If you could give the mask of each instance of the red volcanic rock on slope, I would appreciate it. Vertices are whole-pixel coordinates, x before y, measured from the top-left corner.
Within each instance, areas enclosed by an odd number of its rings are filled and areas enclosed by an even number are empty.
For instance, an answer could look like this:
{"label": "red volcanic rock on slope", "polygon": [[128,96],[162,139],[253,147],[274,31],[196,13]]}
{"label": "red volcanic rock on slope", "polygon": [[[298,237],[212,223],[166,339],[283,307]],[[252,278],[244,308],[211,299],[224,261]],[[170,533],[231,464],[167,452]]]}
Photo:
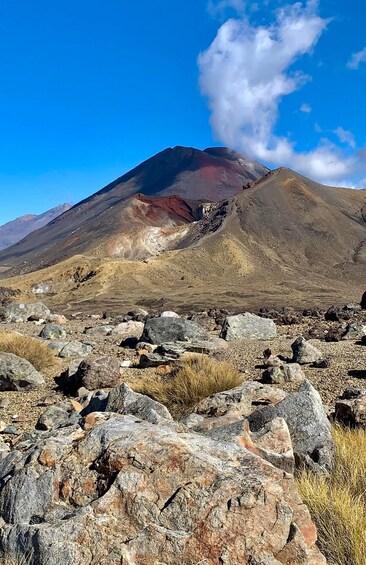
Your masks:
{"label": "red volcanic rock on slope", "polygon": [[30,214],[19,217],[1,226],[0,227],[0,250],[9,247],[22,239],[32,232],[44,226],[63,213],[71,208],[71,204],[63,204],[47,211],[39,215],[34,215]]}
{"label": "red volcanic rock on slope", "polygon": [[32,271],[46,265],[50,265],[77,254],[92,254],[133,259],[141,259],[161,253],[186,234],[181,226],[200,218],[199,208],[202,202],[223,200],[231,197],[241,191],[243,187],[261,177],[268,172],[267,168],[245,156],[225,148],[213,148],[202,151],[192,148],[176,147],[161,152],[78,204],[47,226],[32,234],[16,245],[0,253],[0,267],[14,267],[16,273]]}

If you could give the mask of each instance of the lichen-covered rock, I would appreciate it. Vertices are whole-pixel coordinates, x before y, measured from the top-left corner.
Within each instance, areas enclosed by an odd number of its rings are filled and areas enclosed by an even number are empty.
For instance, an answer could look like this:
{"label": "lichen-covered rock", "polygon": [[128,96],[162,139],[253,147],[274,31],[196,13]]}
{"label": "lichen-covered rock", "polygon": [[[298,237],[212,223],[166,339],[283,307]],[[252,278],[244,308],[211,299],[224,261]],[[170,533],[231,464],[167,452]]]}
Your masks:
{"label": "lichen-covered rock", "polygon": [[59,357],[63,358],[76,357],[85,357],[91,354],[94,348],[90,345],[82,342],[76,341],[72,341],[66,344],[62,348],[59,353]]}
{"label": "lichen-covered rock", "polygon": [[12,302],[6,305],[2,310],[1,317],[7,322],[25,322],[30,319],[35,320],[47,320],[51,312],[42,302],[38,302],[29,304]]}
{"label": "lichen-covered rock", "polygon": [[227,316],[223,325],[220,337],[228,341],[240,339],[253,339],[266,340],[273,339],[277,333],[275,324],[272,320],[260,317],[250,313],[245,313],[232,316]]}
{"label": "lichen-covered rock", "polygon": [[40,333],[40,337],[47,340],[61,340],[65,338],[66,338],[66,331],[62,326],[52,323],[47,323],[42,329]]}
{"label": "lichen-covered rock", "polygon": [[[0,550],[20,558],[29,556],[30,565],[104,565],[115,563],[130,565],[175,565],[203,563],[207,565],[236,565],[240,563],[269,563],[307,565],[325,565],[325,561],[315,547],[316,531],[306,507],[301,501],[292,475],[278,469],[257,455],[232,442],[224,443],[196,434],[178,433],[170,426],[156,426],[129,416],[93,413],[86,418],[83,430],[76,426],[59,430],[32,445],[26,442],[0,461],[0,509],[3,520]],[[301,556],[291,562],[291,555]]]}
{"label": "lichen-covered rock", "polygon": [[17,356],[11,353],[0,352],[0,391],[16,391],[36,389],[45,383],[43,376],[25,359]]}
{"label": "lichen-covered rock", "polygon": [[159,345],[169,342],[184,341],[194,342],[198,340],[209,341],[209,336],[202,326],[195,322],[181,318],[161,317],[159,318],[151,318],[146,321],[143,334],[140,340]]}

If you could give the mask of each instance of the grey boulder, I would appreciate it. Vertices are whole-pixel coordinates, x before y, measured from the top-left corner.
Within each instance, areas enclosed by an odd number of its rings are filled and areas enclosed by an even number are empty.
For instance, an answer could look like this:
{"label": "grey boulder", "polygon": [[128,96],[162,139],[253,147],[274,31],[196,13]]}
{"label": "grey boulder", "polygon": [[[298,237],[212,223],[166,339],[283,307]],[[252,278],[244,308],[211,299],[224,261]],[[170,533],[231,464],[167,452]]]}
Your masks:
{"label": "grey boulder", "polygon": [[293,362],[301,364],[310,364],[321,360],[324,356],[321,351],[308,342],[301,335],[293,342],[291,346],[293,353]]}
{"label": "grey boulder", "polygon": [[45,383],[43,376],[25,359],[9,353],[0,352],[0,391],[16,391],[36,389]]}
{"label": "grey boulder", "polygon": [[131,416],[95,413],[85,417],[84,430],[77,427],[63,428],[31,444],[18,445],[17,449],[0,461],[0,510],[2,518],[2,534],[0,538],[0,552],[29,560],[29,565],[71,565],[104,564],[144,565],[233,564],[271,564],[324,565],[325,561],[316,547],[316,530],[306,506],[302,503],[293,477],[249,451],[233,443],[223,443],[197,434],[179,433],[167,425],[154,425]]}
{"label": "grey boulder", "polygon": [[227,316],[224,322],[220,336],[222,338],[228,341],[241,339],[258,340],[269,340],[275,338],[277,334],[275,322],[272,320],[260,317],[250,313],[245,313],[231,316]]}
{"label": "grey boulder", "polygon": [[305,381],[299,388],[297,392],[290,394],[283,400],[276,405],[269,405],[253,412],[248,418],[251,430],[256,432],[276,417],[284,418],[288,426],[292,440],[297,468],[307,468],[315,472],[327,472],[332,468],[334,461],[334,444],[331,432],[331,427],[318,392],[314,388],[309,381]]}
{"label": "grey boulder", "polygon": [[21,303],[17,303],[13,302],[3,307],[1,314],[4,321],[9,322],[25,322],[31,319],[35,321],[40,320],[47,320],[49,315],[51,314],[50,310],[41,302],[31,303],[32,304]]}
{"label": "grey boulder", "polygon": [[195,322],[181,318],[161,317],[159,318],[151,318],[146,321],[143,334],[140,340],[159,345],[169,342],[175,342],[180,341],[185,342],[190,341],[194,342],[198,340],[207,341],[209,340],[209,336],[202,326]]}

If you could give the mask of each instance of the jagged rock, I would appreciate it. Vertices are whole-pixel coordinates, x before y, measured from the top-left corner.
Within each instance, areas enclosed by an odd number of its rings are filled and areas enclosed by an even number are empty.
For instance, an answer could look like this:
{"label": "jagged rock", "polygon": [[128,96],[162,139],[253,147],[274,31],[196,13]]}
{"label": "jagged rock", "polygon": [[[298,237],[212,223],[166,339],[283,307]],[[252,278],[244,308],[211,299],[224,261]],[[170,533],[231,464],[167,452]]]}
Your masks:
{"label": "jagged rock", "polygon": [[342,337],[343,340],[358,340],[365,336],[366,336],[366,325],[364,325],[357,323],[353,323],[348,325]]}
{"label": "jagged rock", "polygon": [[122,414],[130,414],[154,424],[160,423],[166,420],[172,420],[172,417],[167,408],[162,404],[145,395],[135,392],[125,384],[123,384],[111,390],[108,396],[107,404],[105,408],[106,412],[116,412]]}
{"label": "jagged rock", "polygon": [[163,561],[164,565],[201,564],[275,563],[305,565],[326,565],[316,546],[316,531],[306,507],[301,500],[293,477],[245,449],[233,443],[221,443],[197,434],[176,432],[172,427],[137,421],[136,417],[93,413],[85,419],[84,430],[74,427],[61,429],[31,445],[26,442],[0,462],[0,508],[3,519],[0,550],[20,558],[29,557],[31,565],[56,565],[69,563],[74,565],[118,563],[153,565]]}
{"label": "jagged rock", "polygon": [[48,407],[39,418],[36,424],[36,429],[38,430],[47,431],[71,425],[76,423],[79,417],[80,410],[76,410],[76,404],[71,401],[67,401]]}
{"label": "jagged rock", "polygon": [[110,388],[116,386],[120,381],[120,368],[118,359],[108,356],[102,356],[90,355],[80,363],[78,370],[75,376],[79,383],[77,387],[83,386],[90,390],[95,390],[101,388]]}
{"label": "jagged rock", "polygon": [[269,367],[263,374],[263,381],[270,384],[282,384],[288,382],[296,382],[300,383],[305,380],[305,376],[302,370],[300,365],[297,363],[292,363],[290,364],[282,364],[282,366],[275,366]]}
{"label": "jagged rock", "polygon": [[348,426],[355,427],[366,428],[366,389],[346,389],[340,398],[336,401],[335,408],[335,418],[339,421]]}
{"label": "jagged rock", "polygon": [[291,346],[293,353],[293,362],[301,364],[308,364],[313,363],[323,358],[324,356],[321,351],[320,351],[308,342],[301,336],[293,342]]}
{"label": "jagged rock", "polygon": [[325,472],[332,468],[334,459],[334,445],[331,433],[331,428],[318,392],[313,387],[310,382],[306,381],[300,387],[298,391],[289,395],[276,405],[267,406],[252,413],[248,418],[251,431],[258,431],[265,425],[276,417],[281,417],[285,419],[291,435],[296,463],[299,468],[306,467],[316,472]]}
{"label": "jagged rock", "polygon": [[49,323],[43,327],[43,328],[40,333],[40,337],[47,340],[62,340],[62,339],[66,338],[66,330],[61,326],[55,324]]}
{"label": "jagged rock", "polygon": [[221,392],[204,399],[196,406],[194,412],[209,417],[216,417],[225,415],[231,412],[244,416],[248,415],[259,405],[276,404],[284,399],[288,395],[285,391],[254,381],[249,381],[244,383],[240,386],[230,390]]}
{"label": "jagged rock", "polygon": [[68,343],[63,347],[59,353],[59,357],[63,358],[74,357],[82,357],[84,358],[92,353],[93,349],[91,345],[87,344],[77,341],[73,341]]}
{"label": "jagged rock", "polygon": [[227,316],[223,325],[220,337],[228,341],[239,339],[253,339],[266,340],[276,338],[276,325],[272,320],[263,318],[249,313],[245,313],[232,316]]}
{"label": "jagged rock", "polygon": [[283,418],[275,418],[266,424],[261,430],[256,433],[250,432],[249,424],[247,420],[242,420],[219,427],[215,427],[207,432],[207,436],[218,441],[231,441],[241,446],[268,461],[278,468],[290,473],[294,473],[295,462],[290,434],[286,422]]}
{"label": "jagged rock", "polygon": [[49,309],[41,302],[31,303],[33,304],[17,303],[13,302],[4,306],[1,312],[1,316],[4,321],[9,322],[25,322],[29,320],[46,320],[51,313]]}
{"label": "jagged rock", "polygon": [[127,322],[121,323],[114,327],[112,331],[111,330],[111,335],[115,336],[114,335],[126,337],[134,337],[139,338],[142,334],[144,327],[144,322],[134,321],[132,320]]}
{"label": "jagged rock", "polygon": [[0,352],[0,391],[16,391],[36,389],[43,385],[45,382],[43,377],[27,360],[10,353]]}
{"label": "jagged rock", "polygon": [[194,342],[198,340],[208,341],[209,337],[206,331],[198,324],[194,322],[180,318],[163,318],[151,318],[146,321],[141,341],[146,341],[158,345],[169,342],[185,341]]}
{"label": "jagged rock", "polygon": [[138,367],[143,369],[148,368],[154,368],[158,367],[162,365],[168,365],[173,362],[175,362],[179,359],[179,355],[173,354],[175,355],[161,354],[154,352],[151,353],[147,352],[140,355]]}

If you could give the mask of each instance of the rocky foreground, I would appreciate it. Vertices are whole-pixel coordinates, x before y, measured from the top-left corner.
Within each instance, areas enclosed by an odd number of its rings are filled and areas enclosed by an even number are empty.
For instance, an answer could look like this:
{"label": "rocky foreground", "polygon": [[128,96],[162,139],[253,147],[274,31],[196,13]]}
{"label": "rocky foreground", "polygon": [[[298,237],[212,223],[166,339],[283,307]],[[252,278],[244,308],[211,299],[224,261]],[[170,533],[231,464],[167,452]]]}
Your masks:
{"label": "rocky foreground", "polygon": [[[242,565],[318,565],[327,563],[316,547],[316,528],[299,495],[294,477],[299,471],[327,474],[335,462],[331,420],[354,426],[365,426],[366,391],[359,384],[364,374],[366,347],[366,297],[357,305],[298,313],[289,309],[232,316],[223,311],[197,312],[183,318],[172,312],[150,315],[141,309],[122,317],[75,314],[69,318],[51,312],[42,303],[20,304],[5,297],[0,313],[0,387],[1,431],[0,456],[1,562],[11,563],[27,559],[31,565],[87,564],[160,565]],[[151,396],[133,391],[141,381],[149,383],[173,381],[176,370],[192,353],[219,360],[228,360],[239,369],[239,385],[227,390],[221,389],[177,415]],[[1,335],[12,336],[17,331],[54,351],[56,365],[41,372],[23,357],[1,349]]]}

